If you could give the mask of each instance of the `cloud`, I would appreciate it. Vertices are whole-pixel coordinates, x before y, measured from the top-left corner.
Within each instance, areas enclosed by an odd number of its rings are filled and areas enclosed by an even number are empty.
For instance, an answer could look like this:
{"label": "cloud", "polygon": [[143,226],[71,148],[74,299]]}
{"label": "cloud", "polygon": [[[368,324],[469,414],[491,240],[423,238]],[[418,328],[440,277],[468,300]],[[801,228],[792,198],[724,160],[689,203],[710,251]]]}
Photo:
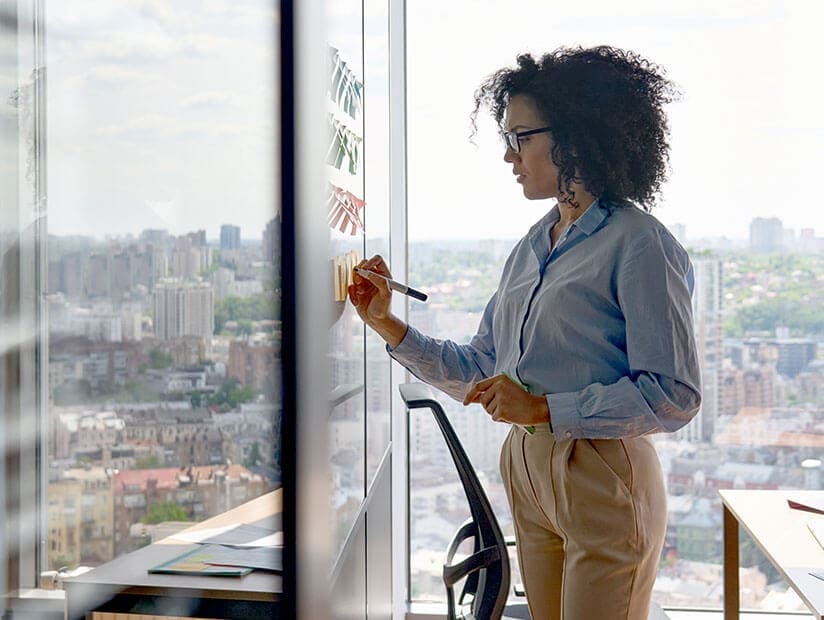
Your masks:
{"label": "cloud", "polygon": [[173,7],[173,4],[165,0],[130,0],[130,3],[140,15],[158,24],[163,28],[170,31],[176,29],[183,23],[189,21],[189,18]]}
{"label": "cloud", "polygon": [[149,114],[130,118],[126,123],[113,123],[101,126],[96,131],[97,136],[108,139],[116,138],[125,139],[152,140],[171,137],[179,133],[180,128],[167,117],[157,114]]}
{"label": "cloud", "polygon": [[181,48],[181,42],[164,33],[157,32],[151,33],[147,32],[127,33],[120,32],[111,34],[104,39],[100,38],[83,42],[80,46],[81,51],[98,62],[112,62],[126,64],[163,60],[178,53]]}
{"label": "cloud", "polygon": [[201,92],[189,97],[181,102],[181,107],[185,110],[206,110],[208,111],[222,109],[235,106],[237,102],[237,97],[232,93],[224,91],[208,91]]}
{"label": "cloud", "polygon": [[100,65],[91,67],[85,74],[86,79],[99,85],[108,86],[118,86],[126,84],[133,86],[141,81],[145,76],[145,72],[133,69],[132,67],[109,64],[102,64]]}
{"label": "cloud", "polygon": [[106,37],[83,41],[77,45],[78,52],[86,56],[89,63],[107,62],[127,65],[164,63],[173,59],[189,56],[218,56],[230,46],[236,46],[237,42],[219,36],[200,34],[188,34],[180,36],[172,36],[164,32],[109,32]]}

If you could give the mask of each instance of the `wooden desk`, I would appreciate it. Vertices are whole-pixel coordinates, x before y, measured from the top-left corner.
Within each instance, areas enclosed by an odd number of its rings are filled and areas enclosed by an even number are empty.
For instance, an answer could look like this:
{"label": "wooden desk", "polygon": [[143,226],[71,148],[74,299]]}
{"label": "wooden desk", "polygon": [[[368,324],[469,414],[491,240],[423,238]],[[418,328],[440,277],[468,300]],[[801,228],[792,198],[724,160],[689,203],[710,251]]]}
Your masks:
{"label": "wooden desk", "polygon": [[[739,619],[739,547],[738,543],[739,525],[743,527],[783,577],[801,598],[815,617],[820,620],[824,619],[824,582],[808,574],[813,570],[824,571],[824,551],[807,527],[807,523],[812,520],[824,520],[824,516],[789,508],[787,497],[799,498],[811,491],[771,490],[721,490],[720,494],[724,509],[724,620]],[[814,491],[819,495],[824,499],[824,491]]]}
{"label": "wooden desk", "polygon": [[[80,576],[65,581],[68,620],[84,620],[88,612],[95,610],[127,613],[128,612],[188,617],[192,616],[248,620],[279,617],[278,603],[282,589],[282,579],[280,574],[254,571],[240,578],[148,574],[149,568],[175,557],[198,546],[177,541],[172,536],[115,559]],[[270,527],[277,522],[282,511],[282,491],[276,490],[228,511],[187,528],[184,533],[234,524],[256,524]]]}

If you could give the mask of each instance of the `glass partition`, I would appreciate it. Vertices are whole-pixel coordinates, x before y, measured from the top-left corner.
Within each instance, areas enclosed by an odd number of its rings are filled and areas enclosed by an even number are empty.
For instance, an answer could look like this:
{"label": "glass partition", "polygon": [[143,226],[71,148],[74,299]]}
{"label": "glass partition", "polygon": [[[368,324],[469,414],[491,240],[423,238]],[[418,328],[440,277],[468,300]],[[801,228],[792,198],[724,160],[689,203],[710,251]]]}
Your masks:
{"label": "glass partition", "polygon": [[329,72],[328,113],[330,144],[326,167],[329,185],[330,274],[335,294],[334,322],[329,331],[329,352],[332,363],[330,398],[332,405],[329,428],[330,471],[332,478],[332,514],[334,540],[338,549],[343,545],[359,513],[365,494],[365,391],[364,327],[352,306],[346,300],[346,288],[351,281],[351,270],[364,254],[366,207],[364,199],[364,143],[363,10],[361,1],[350,0],[336,4],[329,12],[328,37]]}

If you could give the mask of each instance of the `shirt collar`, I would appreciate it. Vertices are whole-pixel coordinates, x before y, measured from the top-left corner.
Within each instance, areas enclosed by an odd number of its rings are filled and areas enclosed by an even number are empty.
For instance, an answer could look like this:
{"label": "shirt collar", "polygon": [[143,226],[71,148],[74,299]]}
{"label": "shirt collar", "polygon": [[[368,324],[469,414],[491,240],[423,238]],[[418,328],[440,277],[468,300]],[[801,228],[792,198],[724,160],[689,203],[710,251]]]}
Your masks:
{"label": "shirt collar", "polygon": [[[584,212],[581,216],[574,221],[572,225],[583,233],[588,236],[594,232],[602,223],[609,214],[609,210],[599,199],[595,199]],[[529,235],[530,239],[530,243],[535,250],[536,254],[540,254],[545,245],[544,240],[547,230],[553,225],[560,220],[560,211],[557,203],[533,228]]]}
{"label": "shirt collar", "polygon": [[579,218],[574,221],[572,225],[588,236],[594,232],[607,216],[609,211],[601,204],[600,199],[595,199]]}

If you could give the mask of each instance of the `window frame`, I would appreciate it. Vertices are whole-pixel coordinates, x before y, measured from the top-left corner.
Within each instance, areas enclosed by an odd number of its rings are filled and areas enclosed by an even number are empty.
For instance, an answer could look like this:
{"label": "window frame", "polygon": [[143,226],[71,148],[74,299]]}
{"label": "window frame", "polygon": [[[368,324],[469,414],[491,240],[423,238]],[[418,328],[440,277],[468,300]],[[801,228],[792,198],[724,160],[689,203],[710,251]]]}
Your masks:
{"label": "window frame", "polygon": [[3,563],[0,573],[0,588],[8,594],[38,587],[40,574],[45,568],[47,523],[46,498],[47,470],[47,413],[44,405],[47,401],[47,360],[43,353],[47,344],[46,316],[40,302],[46,277],[46,226],[45,97],[46,91],[45,64],[44,0],[4,2],[2,17],[4,46],[9,47],[11,62],[4,67],[8,83],[16,85],[7,103],[3,134],[2,168],[7,181],[2,191],[2,219],[8,226],[7,239],[11,241],[3,251],[3,303],[0,309],[7,339],[0,354],[0,389],[3,395],[2,422],[5,440],[0,471],[3,487],[0,492],[6,524],[0,540],[0,553]]}

